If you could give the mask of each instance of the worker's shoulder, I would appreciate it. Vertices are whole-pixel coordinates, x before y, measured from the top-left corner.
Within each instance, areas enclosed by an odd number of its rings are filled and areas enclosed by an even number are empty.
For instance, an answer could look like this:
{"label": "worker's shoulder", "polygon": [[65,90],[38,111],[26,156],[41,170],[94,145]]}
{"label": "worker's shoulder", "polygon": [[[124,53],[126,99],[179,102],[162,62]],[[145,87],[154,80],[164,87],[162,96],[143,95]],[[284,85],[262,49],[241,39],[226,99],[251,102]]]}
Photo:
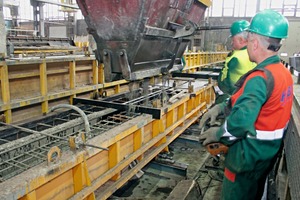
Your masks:
{"label": "worker's shoulder", "polygon": [[231,51],[227,54],[227,57],[231,57],[233,54],[234,53],[233,50]]}
{"label": "worker's shoulder", "polygon": [[271,75],[269,71],[269,70],[262,68],[260,69],[255,69],[249,72],[249,73],[247,77],[248,80],[253,78],[256,77],[262,77],[260,78],[268,79]]}

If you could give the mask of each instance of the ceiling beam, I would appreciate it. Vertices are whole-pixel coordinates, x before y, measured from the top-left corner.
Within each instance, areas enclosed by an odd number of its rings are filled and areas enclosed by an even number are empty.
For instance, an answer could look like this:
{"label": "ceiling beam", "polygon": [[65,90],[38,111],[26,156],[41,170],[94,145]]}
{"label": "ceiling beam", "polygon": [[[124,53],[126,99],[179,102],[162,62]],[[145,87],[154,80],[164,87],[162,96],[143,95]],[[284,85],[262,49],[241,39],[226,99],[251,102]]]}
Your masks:
{"label": "ceiling beam", "polygon": [[51,4],[61,6],[75,9],[79,9],[80,8],[76,5],[72,5],[64,3],[60,3],[49,0],[33,0],[37,2]]}

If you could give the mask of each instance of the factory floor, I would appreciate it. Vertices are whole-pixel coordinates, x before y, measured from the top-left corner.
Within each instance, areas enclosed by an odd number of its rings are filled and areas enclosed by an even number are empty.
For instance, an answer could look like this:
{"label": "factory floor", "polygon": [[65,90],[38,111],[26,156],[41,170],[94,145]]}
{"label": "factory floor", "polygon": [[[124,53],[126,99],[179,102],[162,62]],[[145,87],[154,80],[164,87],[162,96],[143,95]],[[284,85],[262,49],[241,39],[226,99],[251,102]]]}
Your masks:
{"label": "factory floor", "polygon": [[[200,192],[187,199],[193,199],[214,200],[219,199],[221,190],[223,171],[222,166],[222,157],[219,159],[220,163],[215,162],[216,160],[209,155],[203,146],[198,143],[195,139],[190,140],[186,138],[192,138],[198,134],[197,125],[193,125],[184,132],[182,136],[174,141],[169,147],[169,153],[164,153],[157,157],[157,159],[148,164],[140,173],[124,186],[112,195],[109,199],[136,200],[141,199],[161,200],[169,198],[170,200],[170,194],[176,190],[176,193],[183,194],[187,192],[185,188],[174,187],[181,181],[186,180],[195,180],[197,187]],[[176,194],[178,199],[182,199],[184,197],[180,197]]]}

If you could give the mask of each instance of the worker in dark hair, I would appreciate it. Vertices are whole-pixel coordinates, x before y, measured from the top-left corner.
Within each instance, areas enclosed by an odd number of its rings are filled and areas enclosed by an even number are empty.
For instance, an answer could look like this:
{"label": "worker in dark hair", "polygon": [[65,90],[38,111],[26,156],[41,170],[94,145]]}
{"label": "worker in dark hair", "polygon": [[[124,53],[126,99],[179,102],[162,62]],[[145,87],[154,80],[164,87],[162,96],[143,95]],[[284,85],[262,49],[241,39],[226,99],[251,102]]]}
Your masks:
{"label": "worker in dark hair", "polygon": [[282,144],[283,137],[288,123],[290,119],[293,97],[293,81],[289,71],[283,66],[278,55],[282,40],[288,36],[288,22],[286,18],[278,12],[271,10],[265,10],[258,13],[252,18],[248,32],[248,42],[247,49],[250,60],[257,63],[257,66],[242,77],[237,83],[237,89],[227,103],[218,104],[215,109],[217,114],[224,113],[226,114],[225,122],[221,128],[213,127],[204,132],[200,137],[204,145],[214,142],[220,142],[229,146],[228,152],[225,156],[225,167],[223,185],[221,198],[226,200],[247,199],[261,199],[263,192],[266,178],[272,167]]}

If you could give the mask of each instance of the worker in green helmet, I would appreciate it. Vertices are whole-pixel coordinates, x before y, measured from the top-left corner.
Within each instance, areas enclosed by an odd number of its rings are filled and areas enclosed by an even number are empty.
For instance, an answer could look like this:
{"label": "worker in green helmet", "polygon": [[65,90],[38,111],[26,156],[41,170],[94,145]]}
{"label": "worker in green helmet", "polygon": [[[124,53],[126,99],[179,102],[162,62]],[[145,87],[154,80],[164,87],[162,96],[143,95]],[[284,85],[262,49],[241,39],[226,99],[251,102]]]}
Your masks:
{"label": "worker in green helmet", "polygon": [[225,61],[225,64],[218,78],[218,88],[215,88],[217,95],[216,103],[220,103],[227,98],[234,92],[235,88],[235,84],[243,74],[254,68],[256,64],[250,61],[249,58],[246,47],[247,45],[247,32],[245,31],[249,26],[249,22],[245,20],[239,20],[241,21],[236,21],[231,25],[230,32],[231,33],[230,37],[232,40],[232,45],[233,51],[229,53]]}
{"label": "worker in green helmet", "polygon": [[[247,38],[248,32],[246,31],[249,27],[250,23],[245,20],[240,20],[232,23],[230,30],[230,37],[232,40],[232,44],[233,50],[228,55],[225,61],[225,64],[220,73],[218,77],[218,85],[214,87],[215,92],[216,94],[216,98],[215,103],[216,105],[225,101],[232,95],[236,88],[235,84],[241,76],[245,74],[256,66],[256,63],[250,61],[249,56],[247,50],[247,42],[248,44]],[[209,117],[209,113],[203,116],[199,124],[199,128],[202,129],[205,125]],[[216,118],[211,118],[210,125],[212,126],[216,124]],[[212,107],[211,112],[215,111]]]}
{"label": "worker in green helmet", "polygon": [[278,54],[283,39],[288,37],[288,22],[286,18],[278,12],[271,10],[265,10],[258,13],[252,18],[248,31],[248,40],[247,49],[250,60],[257,63],[257,66],[242,77],[237,83],[237,88],[227,103],[219,104],[206,113],[211,118],[215,118],[217,114],[225,113],[226,116],[225,121],[221,128],[217,127],[212,127],[200,135],[200,140],[206,145],[215,142],[220,142],[227,145],[230,148],[225,156],[225,166],[223,183],[222,188],[221,199],[228,200],[250,200],[261,199],[266,181],[266,179],[274,164],[281,149],[284,135],[291,115],[291,111],[293,100],[293,81],[290,73],[280,61]]}

